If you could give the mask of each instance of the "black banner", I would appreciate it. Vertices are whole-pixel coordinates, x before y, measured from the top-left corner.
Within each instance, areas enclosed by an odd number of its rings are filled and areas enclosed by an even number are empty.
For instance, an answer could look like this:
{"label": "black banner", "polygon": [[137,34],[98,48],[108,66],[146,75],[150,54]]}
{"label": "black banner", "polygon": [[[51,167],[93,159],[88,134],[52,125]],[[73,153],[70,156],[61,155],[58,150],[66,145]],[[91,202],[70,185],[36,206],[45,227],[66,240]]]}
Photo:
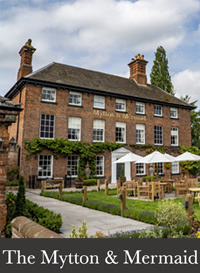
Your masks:
{"label": "black banner", "polygon": [[187,272],[192,269],[192,273],[199,272],[200,266],[200,241],[197,239],[0,239],[0,272],[4,273],[21,272],[19,273],[44,272],[52,273],[59,272],[80,273],[78,272],[96,273],[101,272],[105,273],[110,272],[120,273],[131,272],[157,272],[161,273],[168,272]]}

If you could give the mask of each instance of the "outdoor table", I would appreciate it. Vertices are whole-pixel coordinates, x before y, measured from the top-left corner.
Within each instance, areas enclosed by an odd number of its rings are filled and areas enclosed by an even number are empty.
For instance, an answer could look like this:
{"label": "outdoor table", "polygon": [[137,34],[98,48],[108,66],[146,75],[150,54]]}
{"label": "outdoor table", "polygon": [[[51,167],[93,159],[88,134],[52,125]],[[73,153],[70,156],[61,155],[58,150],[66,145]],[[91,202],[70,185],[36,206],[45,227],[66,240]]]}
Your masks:
{"label": "outdoor table", "polygon": [[189,190],[188,188],[189,192],[193,193],[194,199],[194,200],[198,198],[194,197],[196,196],[196,194],[200,193],[200,186],[199,188],[197,187],[193,188],[189,188]]}
{"label": "outdoor table", "polygon": [[[171,183],[172,185],[172,192],[173,190],[173,186],[174,180],[170,179],[168,180],[167,178],[166,180],[162,180],[161,183]],[[168,191],[168,193],[169,193],[169,192]]]}
{"label": "outdoor table", "polygon": [[162,182],[160,182],[160,184],[162,187],[162,196],[164,199],[165,195],[165,188],[167,184],[168,183]]}

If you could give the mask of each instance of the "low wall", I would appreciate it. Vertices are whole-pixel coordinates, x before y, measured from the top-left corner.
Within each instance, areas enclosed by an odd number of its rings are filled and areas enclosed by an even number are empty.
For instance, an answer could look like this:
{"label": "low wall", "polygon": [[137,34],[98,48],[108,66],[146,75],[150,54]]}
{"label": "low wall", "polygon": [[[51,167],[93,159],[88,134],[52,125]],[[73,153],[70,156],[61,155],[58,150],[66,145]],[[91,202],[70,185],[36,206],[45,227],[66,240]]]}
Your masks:
{"label": "low wall", "polygon": [[11,224],[12,230],[12,238],[64,238],[64,237],[46,228],[27,218],[23,216],[19,216],[12,220]]}

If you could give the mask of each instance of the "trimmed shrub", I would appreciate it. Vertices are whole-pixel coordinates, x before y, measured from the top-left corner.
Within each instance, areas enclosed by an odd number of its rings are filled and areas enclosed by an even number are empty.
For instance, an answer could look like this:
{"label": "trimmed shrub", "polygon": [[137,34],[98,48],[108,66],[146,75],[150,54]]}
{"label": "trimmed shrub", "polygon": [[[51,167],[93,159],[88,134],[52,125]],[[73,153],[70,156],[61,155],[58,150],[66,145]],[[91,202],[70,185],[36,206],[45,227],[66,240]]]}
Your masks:
{"label": "trimmed shrub", "polygon": [[83,180],[83,185],[86,186],[96,186],[97,184],[97,179],[86,179],[88,180]]}
{"label": "trimmed shrub", "polygon": [[22,176],[20,176],[19,181],[19,189],[17,194],[16,205],[14,216],[14,217],[21,216],[29,217],[26,206],[25,191],[25,186],[24,177]]}
{"label": "trimmed shrub", "polygon": [[15,180],[11,181],[7,181],[5,184],[5,186],[19,186],[19,180]]}

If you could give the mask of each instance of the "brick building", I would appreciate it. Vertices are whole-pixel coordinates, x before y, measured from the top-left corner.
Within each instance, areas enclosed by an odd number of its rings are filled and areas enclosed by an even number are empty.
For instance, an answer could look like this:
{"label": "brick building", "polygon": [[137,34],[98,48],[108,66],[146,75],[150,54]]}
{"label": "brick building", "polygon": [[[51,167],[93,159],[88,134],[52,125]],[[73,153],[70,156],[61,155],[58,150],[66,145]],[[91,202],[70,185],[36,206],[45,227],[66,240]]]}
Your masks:
{"label": "brick building", "polygon": [[[30,39],[20,50],[21,62],[16,83],[5,96],[14,102],[22,103],[24,111],[21,112],[17,123],[12,125],[10,129],[10,136],[15,138],[21,148],[20,155],[20,169],[27,179],[29,175],[36,175],[40,178],[56,176],[62,177],[70,170],[72,177],[76,177],[80,155],[76,153],[70,154],[66,157],[60,156],[56,160],[50,150],[44,150],[36,157],[32,156],[27,162],[25,159],[27,152],[24,146],[24,140],[30,141],[35,138],[48,139],[62,138],[74,142],[105,143],[103,142],[121,143],[123,147],[111,152],[107,150],[96,155],[96,177],[105,177],[115,183],[120,171],[121,165],[112,163],[130,151],[146,156],[146,147],[167,147],[167,152],[173,155],[178,155],[180,151],[180,145],[191,145],[190,110],[191,106],[157,87],[147,83],[146,69],[147,61],[139,54],[128,64],[130,71],[130,77],[126,78],[57,63],[52,63],[32,73],[32,56],[35,51]],[[148,175],[148,167],[143,164],[133,165],[132,169],[129,163],[125,163],[125,174],[128,180],[136,176]],[[179,163],[173,163],[171,171],[173,176],[179,173]],[[159,166],[159,172],[167,174],[162,162]]]}

